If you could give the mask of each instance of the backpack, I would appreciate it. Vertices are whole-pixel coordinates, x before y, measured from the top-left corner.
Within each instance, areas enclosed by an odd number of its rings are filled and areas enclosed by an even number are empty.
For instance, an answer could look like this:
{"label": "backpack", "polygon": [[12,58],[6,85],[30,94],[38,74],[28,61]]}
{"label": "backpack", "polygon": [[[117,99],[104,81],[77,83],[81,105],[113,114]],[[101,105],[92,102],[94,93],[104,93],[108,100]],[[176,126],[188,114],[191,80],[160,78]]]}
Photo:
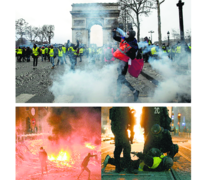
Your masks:
{"label": "backpack", "polygon": [[106,60],[111,60],[113,57],[111,50],[111,48],[107,48],[105,52],[105,56]]}

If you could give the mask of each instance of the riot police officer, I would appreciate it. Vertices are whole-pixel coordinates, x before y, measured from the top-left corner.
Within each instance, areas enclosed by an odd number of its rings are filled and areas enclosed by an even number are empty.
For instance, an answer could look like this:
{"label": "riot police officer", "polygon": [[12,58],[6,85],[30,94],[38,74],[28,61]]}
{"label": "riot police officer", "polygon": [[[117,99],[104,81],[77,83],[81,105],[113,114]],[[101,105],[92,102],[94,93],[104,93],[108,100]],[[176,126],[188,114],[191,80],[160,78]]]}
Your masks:
{"label": "riot police officer", "polygon": [[140,125],[143,129],[144,127],[144,138],[150,132],[151,128],[154,124],[160,124],[161,127],[170,131],[171,129],[170,125],[171,121],[170,116],[169,118],[167,107],[143,107],[142,109],[142,113],[140,119]]}
{"label": "riot police officer", "polygon": [[127,165],[127,171],[129,172],[133,171],[131,169],[131,159],[130,155],[131,149],[131,145],[130,145],[127,133],[128,120],[129,116],[129,111],[130,111],[129,107],[114,107],[110,109],[111,128],[115,138],[115,146],[114,155],[116,168],[116,172],[118,172],[118,173],[122,171],[122,169],[120,165],[120,155],[123,150],[124,160]]}
{"label": "riot police officer", "polygon": [[[131,160],[131,163],[134,170],[143,171],[162,171],[169,170],[173,165],[173,161],[171,157],[163,155],[161,151],[160,150],[156,148],[152,148],[147,154],[145,154],[141,152],[135,153],[137,152],[133,152],[131,153],[135,155],[140,158],[137,160]],[[103,164],[104,164],[102,171],[104,171],[107,165],[108,164],[115,165],[115,159],[110,157],[108,154],[105,159]],[[123,158],[121,158],[120,162],[121,166],[125,168],[127,167],[125,163]]]}
{"label": "riot police officer", "polygon": [[151,130],[146,137],[146,138],[144,146],[144,153],[147,153],[152,147],[160,149],[163,153],[169,152],[169,155],[172,159],[178,151],[178,149],[179,149],[177,144],[173,144],[172,139],[172,138],[169,131],[166,129],[165,129],[158,124],[156,124],[152,126]]}

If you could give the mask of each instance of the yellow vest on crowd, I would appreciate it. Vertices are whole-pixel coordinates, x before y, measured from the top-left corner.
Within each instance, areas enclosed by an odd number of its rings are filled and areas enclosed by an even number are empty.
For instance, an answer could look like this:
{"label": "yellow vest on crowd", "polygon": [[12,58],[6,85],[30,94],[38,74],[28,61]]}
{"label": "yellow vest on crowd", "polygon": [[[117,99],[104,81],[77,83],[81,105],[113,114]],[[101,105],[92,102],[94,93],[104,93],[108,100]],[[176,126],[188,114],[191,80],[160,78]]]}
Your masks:
{"label": "yellow vest on crowd", "polygon": [[38,51],[38,47],[34,48],[33,49],[33,54],[36,56],[38,56],[39,52]]}
{"label": "yellow vest on crowd", "polygon": [[42,54],[45,54],[45,49],[42,49]]}
{"label": "yellow vest on crowd", "polygon": [[50,49],[49,53],[50,57],[53,57],[54,55],[54,49]]}
{"label": "yellow vest on crowd", "polygon": [[17,52],[17,54],[22,54],[22,49],[18,49]]}
{"label": "yellow vest on crowd", "polygon": [[58,56],[62,57],[63,55],[63,51],[60,51],[58,48]]}

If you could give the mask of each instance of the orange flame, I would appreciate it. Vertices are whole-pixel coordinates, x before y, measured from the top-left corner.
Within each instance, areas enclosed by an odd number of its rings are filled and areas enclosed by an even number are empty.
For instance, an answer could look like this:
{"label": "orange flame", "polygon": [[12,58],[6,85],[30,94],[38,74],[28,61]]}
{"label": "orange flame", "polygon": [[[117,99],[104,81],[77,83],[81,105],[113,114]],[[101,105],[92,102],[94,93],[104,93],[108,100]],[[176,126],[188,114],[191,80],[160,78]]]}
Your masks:
{"label": "orange flame", "polygon": [[135,118],[136,116],[136,125],[134,127],[134,133],[135,131],[134,139],[138,141],[139,142],[144,142],[144,136],[143,134],[144,130],[140,127],[140,116],[142,112],[142,107],[129,107],[135,109],[136,111]]}
{"label": "orange flame", "polygon": [[85,147],[86,147],[93,150],[94,149],[97,147],[93,145],[90,144],[92,143],[85,143]]}
{"label": "orange flame", "polygon": [[56,160],[61,161],[66,161],[70,159],[70,156],[68,152],[66,150],[65,153],[62,149],[56,157],[54,154],[48,156],[48,159],[52,161]]}
{"label": "orange flame", "polygon": [[58,155],[53,155],[55,154],[48,155],[48,158],[49,160],[54,162],[57,163],[58,166],[62,166],[61,165],[65,166],[72,167],[69,163],[70,158],[70,154],[66,151],[61,150]]}

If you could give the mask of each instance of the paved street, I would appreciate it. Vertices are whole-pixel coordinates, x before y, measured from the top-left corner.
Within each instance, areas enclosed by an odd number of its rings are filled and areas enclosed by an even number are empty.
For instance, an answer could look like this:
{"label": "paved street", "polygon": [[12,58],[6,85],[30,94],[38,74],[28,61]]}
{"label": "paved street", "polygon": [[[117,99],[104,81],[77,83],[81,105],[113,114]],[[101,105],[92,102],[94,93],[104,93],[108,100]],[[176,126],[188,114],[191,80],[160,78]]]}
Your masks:
{"label": "paved street", "polygon": [[[77,149],[73,152],[73,155],[71,152],[70,160],[72,161],[55,161],[47,160],[47,164],[48,174],[47,174],[44,169],[42,176],[41,170],[41,166],[39,158],[39,147],[43,146],[43,144],[46,149],[49,146],[50,142],[46,139],[42,140],[42,139],[37,140],[25,140],[23,144],[20,142],[16,144],[16,180],[76,180],[81,171],[81,164],[83,160],[83,157],[76,155],[82,152]],[[87,167],[90,169],[91,173],[91,180],[101,180],[101,169],[99,168],[101,163],[94,158],[90,158],[90,160]],[[80,175],[80,180],[88,180],[88,173],[89,172],[85,171]],[[49,156],[51,154],[47,152]],[[99,158],[100,160],[100,155]]]}
{"label": "paved street", "polygon": [[[33,70],[33,61],[27,62],[16,63],[16,103],[46,103],[59,102],[72,103],[89,102],[93,102],[93,97],[89,97],[92,99],[84,99],[88,95],[83,93],[80,96],[80,92],[75,92],[82,88],[80,85],[77,85],[77,89],[72,90],[65,85],[67,81],[62,84],[61,85],[62,77],[66,72],[70,72],[70,63],[68,57],[66,59],[68,64],[60,66],[55,66],[55,69],[51,69],[51,63],[47,61],[42,62],[39,56],[37,68]],[[141,74],[138,79],[131,76],[127,73],[126,78],[136,89],[140,91],[139,98],[137,102],[150,102],[150,93],[151,95],[156,87],[154,83]],[[79,57],[77,63],[76,70],[80,70],[83,74],[80,75],[79,79],[81,78],[83,82],[86,81],[87,85],[89,80],[83,78],[87,74],[93,70],[93,66],[86,57],[83,57],[83,62],[79,62]],[[113,102],[115,97],[116,89],[116,80],[118,75],[116,70],[111,71],[115,73],[111,77],[112,87],[108,87],[109,93],[101,99],[104,102]],[[121,92],[121,102],[133,102],[133,94],[127,87],[123,85]],[[157,79],[161,79],[162,78],[157,72],[153,70],[148,63],[145,63],[143,70],[144,74],[146,72]],[[104,73],[106,70],[105,63],[99,62],[101,61],[96,61],[95,68],[98,71]],[[49,89],[53,86],[54,82],[59,82],[58,87],[62,89],[60,89],[60,93],[55,94]],[[70,79],[70,87],[75,88],[77,82]],[[67,77],[69,78],[71,77],[76,78],[72,74]],[[105,79],[102,75],[103,84]],[[105,73],[112,73],[109,70]],[[118,64],[118,60],[113,63]],[[55,61],[55,65],[57,61],[57,57]],[[67,89],[64,91],[63,93],[63,89]],[[88,88],[93,88],[89,86]]]}
{"label": "paved street", "polygon": [[[173,142],[178,144],[179,146],[179,151],[174,158],[174,164],[172,168],[172,171],[158,172],[140,172],[137,174],[127,174],[123,172],[119,174],[115,173],[115,167],[111,165],[107,165],[107,166],[104,173],[102,173],[102,180],[110,180],[114,179],[119,180],[152,180],[150,179],[157,180],[166,180],[181,179],[190,180],[191,178],[191,140],[189,139],[177,137],[173,137]],[[107,154],[113,157],[114,146],[113,141],[105,141],[107,142],[102,142],[102,149],[101,147],[102,155],[102,164]],[[132,144],[132,150],[130,151],[142,151],[143,149],[144,144],[145,143],[141,142],[140,143],[136,143]],[[133,160],[137,158],[131,156]]]}

